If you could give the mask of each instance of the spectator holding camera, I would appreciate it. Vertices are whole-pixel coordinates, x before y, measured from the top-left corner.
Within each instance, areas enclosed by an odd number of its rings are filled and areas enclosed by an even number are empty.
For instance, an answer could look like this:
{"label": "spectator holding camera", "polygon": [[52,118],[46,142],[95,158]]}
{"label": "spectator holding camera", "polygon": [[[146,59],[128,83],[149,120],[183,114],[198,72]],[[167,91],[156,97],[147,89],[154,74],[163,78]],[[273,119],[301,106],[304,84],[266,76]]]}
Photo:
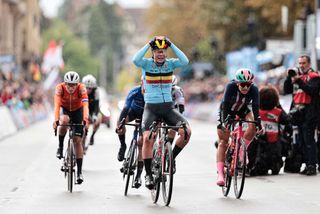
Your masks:
{"label": "spectator holding camera", "polygon": [[293,120],[293,124],[298,127],[298,142],[302,148],[303,158],[307,167],[300,173],[306,175],[316,175],[317,173],[316,169],[317,159],[317,149],[314,137],[315,135],[315,131],[319,117],[319,113],[320,107],[319,103],[320,99],[319,95],[320,79],[319,74],[313,70],[310,66],[310,57],[306,55],[301,55],[298,59],[299,67],[293,69],[289,69],[287,78],[284,83],[284,92],[287,94],[293,94],[293,98],[290,113]]}

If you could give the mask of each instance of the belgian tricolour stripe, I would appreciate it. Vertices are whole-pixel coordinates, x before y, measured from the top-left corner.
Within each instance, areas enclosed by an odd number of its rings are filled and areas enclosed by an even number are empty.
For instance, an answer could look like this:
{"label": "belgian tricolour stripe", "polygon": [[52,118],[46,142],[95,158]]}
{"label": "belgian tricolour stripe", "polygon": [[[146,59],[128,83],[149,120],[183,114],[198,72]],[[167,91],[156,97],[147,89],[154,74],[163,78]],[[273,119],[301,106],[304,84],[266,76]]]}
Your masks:
{"label": "belgian tricolour stripe", "polygon": [[146,72],[146,83],[149,84],[159,84],[161,83],[168,84],[172,82],[172,76],[173,72],[165,73],[152,73]]}

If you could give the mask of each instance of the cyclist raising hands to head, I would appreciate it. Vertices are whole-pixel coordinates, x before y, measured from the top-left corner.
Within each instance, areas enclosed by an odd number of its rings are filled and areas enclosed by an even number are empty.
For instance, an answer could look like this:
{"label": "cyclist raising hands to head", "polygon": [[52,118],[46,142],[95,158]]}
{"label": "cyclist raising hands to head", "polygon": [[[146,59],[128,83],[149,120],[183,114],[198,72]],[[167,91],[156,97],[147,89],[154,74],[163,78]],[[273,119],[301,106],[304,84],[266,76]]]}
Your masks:
{"label": "cyclist raising hands to head", "polygon": [[[235,80],[233,80],[227,85],[225,90],[223,99],[220,106],[219,119],[219,124],[217,128],[218,135],[219,139],[217,154],[217,168],[218,174],[217,185],[224,186],[224,168],[225,154],[230,134],[230,132],[225,126],[225,122],[231,122],[225,119],[234,119],[236,115],[249,121],[253,121],[254,120],[258,122],[259,131],[261,128],[261,122],[259,112],[259,94],[258,89],[253,83],[254,76],[250,69],[242,68],[237,70]],[[248,147],[256,133],[256,128],[254,124],[248,122],[248,127],[244,134],[243,139]],[[252,111],[247,107],[251,104],[252,106]]]}
{"label": "cyclist raising hands to head", "polygon": [[[143,138],[143,149],[142,149],[145,168],[146,171],[145,184],[148,189],[153,189],[154,185],[151,169],[151,164],[153,155],[152,150],[154,139],[149,140],[148,138],[150,125],[157,119],[162,119],[169,125],[175,126],[182,122],[187,124],[187,133],[184,132],[183,128],[178,130],[180,135],[173,150],[173,159],[177,156],[188,142],[191,134],[191,130],[189,125],[185,118],[176,110],[174,110],[171,93],[172,87],[172,76],[175,69],[187,65],[189,61],[183,52],[165,37],[163,36],[155,36],[152,40],[136,53],[133,59],[133,63],[138,67],[142,68],[142,74],[144,83],[145,93],[144,97],[146,105],[145,106],[142,122]],[[170,47],[178,58],[167,58],[167,50]],[[153,58],[144,58],[144,56],[151,46]],[[186,142],[184,139],[185,134],[189,134]]]}
{"label": "cyclist raising hands to head", "polygon": [[[55,90],[54,101],[54,116],[55,120],[53,124],[53,128],[57,130],[57,125],[66,125],[69,123],[81,124],[85,120],[86,128],[87,130],[89,125],[88,118],[88,98],[86,88],[82,83],[79,83],[80,79],[79,74],[73,71],[68,71],[64,76],[64,82],[57,85]],[[81,142],[82,137],[83,133],[83,129],[81,126],[77,126],[76,128],[74,140],[76,153],[77,171],[77,181],[80,185],[83,181],[82,170],[83,148]],[[60,160],[63,156],[63,142],[67,131],[67,127],[61,126],[59,129],[59,147],[57,151],[57,156]],[[60,116],[60,107],[62,107],[62,113]]]}

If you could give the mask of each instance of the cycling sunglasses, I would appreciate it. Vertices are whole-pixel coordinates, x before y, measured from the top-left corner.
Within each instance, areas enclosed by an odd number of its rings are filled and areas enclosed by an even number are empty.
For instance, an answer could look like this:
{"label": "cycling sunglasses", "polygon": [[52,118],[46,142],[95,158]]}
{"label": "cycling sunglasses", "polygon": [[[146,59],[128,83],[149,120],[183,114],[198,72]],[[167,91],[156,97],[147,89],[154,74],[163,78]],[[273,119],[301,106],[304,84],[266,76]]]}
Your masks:
{"label": "cycling sunglasses", "polygon": [[77,83],[67,83],[67,86],[70,87],[76,87],[77,85]]}
{"label": "cycling sunglasses", "polygon": [[240,82],[239,84],[241,88],[247,87],[248,89],[252,84],[252,82]]}

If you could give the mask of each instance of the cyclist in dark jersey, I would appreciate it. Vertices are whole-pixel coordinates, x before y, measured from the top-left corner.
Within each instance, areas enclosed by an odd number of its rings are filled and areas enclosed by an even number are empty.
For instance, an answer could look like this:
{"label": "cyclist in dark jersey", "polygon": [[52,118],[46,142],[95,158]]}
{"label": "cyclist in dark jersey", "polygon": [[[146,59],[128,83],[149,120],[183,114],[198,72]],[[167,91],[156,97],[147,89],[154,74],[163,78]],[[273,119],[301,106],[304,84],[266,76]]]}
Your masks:
{"label": "cyclist in dark jersey", "polygon": [[[241,118],[252,121],[254,120],[258,122],[259,131],[261,128],[261,121],[259,113],[259,94],[258,89],[253,83],[254,76],[252,72],[248,69],[243,68],[236,71],[236,78],[227,85],[225,90],[223,99],[220,106],[219,118],[219,122],[217,129],[219,140],[218,148],[217,153],[217,168],[218,174],[217,185],[224,186],[224,168],[225,154],[230,134],[230,130],[226,126],[230,120],[226,121],[227,118],[233,120],[237,115]],[[250,123],[249,122],[248,127],[243,136],[243,139],[248,147],[256,133],[256,128],[254,124]],[[249,107],[250,104],[252,107],[252,111]]]}
{"label": "cyclist in dark jersey", "polygon": [[[150,126],[156,119],[162,119],[169,125],[177,125],[184,122],[187,126],[187,133],[182,129],[178,130],[180,136],[179,136],[173,149],[173,154],[174,162],[173,164],[175,172],[175,159],[189,141],[191,133],[190,127],[187,121],[178,111],[174,109],[173,105],[171,92],[172,88],[172,76],[175,69],[187,65],[189,61],[183,52],[166,38],[163,36],[157,36],[136,53],[133,59],[133,63],[138,67],[142,68],[142,74],[144,83],[145,93],[144,97],[146,103],[142,120],[143,140],[143,156],[146,173],[145,180],[145,184],[147,188],[152,189],[154,188],[154,183],[151,168],[152,157],[153,155],[152,150],[155,138],[148,140]],[[167,58],[167,49],[169,46],[177,57],[178,58]],[[152,52],[152,58],[144,58],[144,56],[151,46]],[[184,140],[185,133],[187,134],[187,140]]]}
{"label": "cyclist in dark jersey", "polygon": [[89,121],[93,126],[93,130],[90,139],[90,145],[94,145],[94,136],[98,129],[101,123],[102,119],[102,115],[100,114],[100,110],[99,106],[100,100],[99,95],[99,91],[97,87],[96,78],[92,75],[90,74],[83,77],[82,81],[85,85],[87,90],[89,103]]}
{"label": "cyclist in dark jersey", "polygon": [[[138,119],[142,120],[142,117],[144,109],[145,101],[144,103],[143,90],[142,84],[141,86],[137,86],[132,89],[127,95],[124,107],[121,112],[117,124],[119,128],[119,126],[120,122],[125,118],[126,122],[130,122],[136,119]],[[135,188],[139,188],[141,185],[141,174],[143,169],[142,148],[142,132],[140,128],[140,131],[138,141],[138,147],[139,151],[138,154],[138,168],[134,186]],[[118,135],[121,145],[118,154],[118,160],[123,162],[126,149],[125,136],[126,130],[124,125],[121,129],[117,128],[116,132]]]}

